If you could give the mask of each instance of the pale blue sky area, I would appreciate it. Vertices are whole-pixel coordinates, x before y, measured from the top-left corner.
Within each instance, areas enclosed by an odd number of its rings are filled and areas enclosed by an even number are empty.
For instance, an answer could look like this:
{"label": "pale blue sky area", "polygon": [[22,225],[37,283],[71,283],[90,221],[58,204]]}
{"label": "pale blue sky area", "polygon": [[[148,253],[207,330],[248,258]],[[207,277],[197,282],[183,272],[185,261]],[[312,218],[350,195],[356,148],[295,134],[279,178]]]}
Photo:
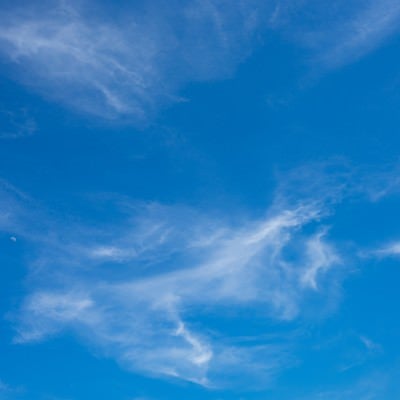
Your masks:
{"label": "pale blue sky area", "polygon": [[400,290],[400,113],[400,3],[394,0],[366,1],[213,0],[131,1],[2,1],[0,8],[0,400],[395,400],[400,398]]}

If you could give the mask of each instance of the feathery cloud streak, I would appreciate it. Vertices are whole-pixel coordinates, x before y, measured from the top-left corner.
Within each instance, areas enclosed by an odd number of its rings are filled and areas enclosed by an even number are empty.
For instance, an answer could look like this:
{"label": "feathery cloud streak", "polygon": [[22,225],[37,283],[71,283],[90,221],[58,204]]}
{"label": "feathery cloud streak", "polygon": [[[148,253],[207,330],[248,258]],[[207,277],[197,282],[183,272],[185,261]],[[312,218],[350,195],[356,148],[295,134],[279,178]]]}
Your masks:
{"label": "feathery cloud streak", "polygon": [[366,1],[356,0],[351,1],[337,0],[328,4],[315,0],[310,0],[302,2],[295,2],[283,0],[277,3],[276,10],[271,21],[272,26],[311,51],[308,56],[311,60],[311,64],[318,72],[321,68],[324,71],[340,67],[349,63],[356,61],[375,49],[384,42],[384,40],[399,31],[400,5],[394,0],[386,0],[378,2],[371,0]]}
{"label": "feathery cloud streak", "polygon": [[131,121],[145,121],[161,106],[180,101],[179,89],[189,82],[225,78],[232,75],[239,63],[245,59],[260,42],[257,38],[267,36],[269,31],[278,31],[311,50],[312,63],[320,68],[334,68],[356,60],[376,48],[387,37],[397,31],[400,14],[400,6],[393,0],[386,0],[382,2],[338,1],[330,8],[318,1],[295,2],[281,1],[263,2],[258,0],[230,2],[223,0],[191,1],[171,1],[167,7],[164,2],[142,2],[135,6],[124,5],[120,11],[112,7],[94,7],[91,2],[64,2],[51,0],[47,3],[5,7],[1,17],[0,40],[0,53],[6,63],[11,63],[13,74],[22,82],[48,97],[84,113],[109,118],[122,117]]}
{"label": "feathery cloud streak", "polygon": [[96,3],[97,14],[92,11],[94,5],[89,2],[79,6],[74,2],[51,1],[44,5],[37,4],[22,8],[10,8],[3,15],[0,33],[0,51],[20,69],[22,81],[43,93],[81,111],[111,118],[122,114],[139,120],[144,119],[158,106],[178,99],[175,94],[178,87],[189,81],[218,78],[230,73],[236,65],[249,51],[249,42],[259,27],[257,19],[259,10],[265,8],[255,1],[245,2],[210,1],[187,2],[173,1],[167,6],[160,1],[136,7],[127,5],[111,19],[106,14],[109,10],[103,9]]}
{"label": "feathery cloud streak", "polygon": [[[264,217],[257,220],[242,219],[234,224],[179,207],[165,207],[153,204],[128,210],[123,223],[102,229],[43,221],[44,226],[32,231],[32,225],[15,218],[1,228],[35,244],[37,256],[31,265],[30,293],[25,300],[18,318],[16,342],[22,343],[42,340],[63,330],[74,332],[86,342],[101,349],[129,369],[146,373],[179,378],[208,386],[218,385],[239,373],[252,379],[257,375],[265,380],[289,362],[285,354],[289,345],[284,340],[278,343],[263,342],[244,346],[231,339],[232,332],[225,332],[222,326],[202,322],[210,315],[223,316],[233,312],[230,318],[240,321],[240,315],[251,309],[262,318],[289,321],[296,319],[312,297],[317,296],[326,302],[333,301],[327,293],[334,294],[335,268],[341,266],[341,258],[334,244],[327,239],[328,234],[320,221],[328,212],[319,201],[283,205],[279,202],[274,203]],[[52,234],[42,235],[43,230]]]}
{"label": "feathery cloud streak", "polygon": [[[209,213],[179,206],[164,206],[156,203],[140,204],[123,199],[114,203],[113,223],[78,223],[76,218],[53,219],[27,196],[3,181],[0,199],[0,229],[21,242],[29,242],[34,250],[31,259],[27,295],[15,320],[17,332],[15,341],[21,343],[40,341],[64,331],[75,334],[90,346],[98,348],[128,369],[148,374],[173,377],[209,386],[231,383],[238,376],[265,381],[293,361],[288,354],[295,344],[291,330],[311,311],[324,313],[337,303],[341,280],[346,274],[347,259],[357,257],[357,252],[350,257],[331,237],[326,223],[333,224],[332,216],[343,200],[350,199],[376,202],[384,196],[397,191],[391,174],[386,170],[380,175],[365,177],[362,171],[338,165],[317,166],[294,171],[281,181],[273,202],[263,215],[256,218]],[[265,339],[257,333],[249,343],[239,338],[255,334],[242,329],[249,311],[253,321],[264,321],[268,327],[276,320],[288,330],[278,341]],[[229,330],[214,318],[230,319]]]}

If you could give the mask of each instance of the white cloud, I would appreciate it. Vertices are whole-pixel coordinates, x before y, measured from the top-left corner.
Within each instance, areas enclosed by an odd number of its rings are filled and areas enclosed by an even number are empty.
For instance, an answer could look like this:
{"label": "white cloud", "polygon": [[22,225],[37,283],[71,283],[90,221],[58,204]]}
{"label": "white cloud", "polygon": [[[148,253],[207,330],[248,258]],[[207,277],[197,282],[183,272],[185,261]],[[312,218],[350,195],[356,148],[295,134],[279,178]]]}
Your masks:
{"label": "white cloud", "polygon": [[315,0],[310,0],[305,2],[296,2],[282,1],[273,22],[276,27],[307,47],[312,51],[311,61],[319,68],[329,69],[339,67],[357,60],[374,50],[390,36],[399,31],[400,11],[400,4],[394,0],[375,1],[371,0],[365,1],[355,0],[351,1],[337,0],[328,4]]}
{"label": "white cloud", "polygon": [[373,352],[378,351],[382,349],[382,347],[369,338],[365,336],[360,336],[360,339],[366,348],[368,350]]}
{"label": "white cloud", "polygon": [[[338,0],[331,8],[318,1],[309,0],[304,2],[275,1],[267,2],[256,0],[231,2],[224,0],[170,1],[167,6],[163,1],[145,2],[134,5],[125,4],[118,10],[112,6],[103,7],[90,1],[79,2],[51,0],[42,4],[37,3],[21,7],[10,5],[5,8],[1,18],[0,39],[0,54],[21,82],[46,96],[81,112],[107,118],[122,117],[130,121],[145,121],[160,107],[180,100],[179,89],[190,82],[230,77],[239,64],[263,41],[256,40],[274,30],[311,49],[313,62],[324,68],[337,67],[356,60],[376,48],[389,36],[396,32],[400,15],[400,6],[393,0],[363,2]],[[18,128],[16,135],[29,134],[35,129],[34,122],[27,118],[26,123]]]}
{"label": "white cloud", "polygon": [[[25,329],[16,340],[18,342],[24,342],[40,340],[44,333],[51,333],[56,332],[59,323],[65,324],[71,321],[75,321],[85,317],[85,314],[92,304],[92,302],[89,298],[82,296],[75,292],[58,294],[42,293],[39,292],[34,294],[30,302],[25,310],[33,315],[41,315],[43,320],[38,324],[33,320],[29,329]],[[43,328],[45,325],[45,331]]]}
{"label": "white cloud", "polygon": [[332,265],[339,264],[341,261],[336,252],[331,245],[322,240],[325,233],[323,230],[306,242],[309,263],[306,267],[301,279],[304,284],[316,289],[317,289],[317,283],[318,275],[324,271],[324,269]]}
{"label": "white cloud", "polygon": [[[161,1],[145,3],[140,6],[124,5],[120,11],[106,9],[95,3],[97,12],[93,12],[91,2],[82,3],[50,1],[50,4],[24,6],[24,8],[8,7],[1,18],[0,39],[0,51],[6,59],[14,64],[13,69],[17,68],[21,80],[42,93],[81,111],[111,118],[121,115],[136,120],[143,120],[160,105],[178,100],[176,90],[185,82],[223,77],[230,73],[249,50],[248,42],[259,27],[257,19],[261,10],[267,8],[255,2],[203,1],[189,2],[172,1],[167,5]],[[112,18],[106,14],[111,11]]]}
{"label": "white cloud", "polygon": [[0,379],[0,399],[3,400],[19,399],[21,394],[25,393],[25,391],[23,387],[19,386],[12,386],[9,384]]}
{"label": "white cloud", "polygon": [[2,126],[0,130],[0,139],[15,139],[19,138],[33,135],[37,130],[36,121],[31,117],[26,109],[22,108],[23,109],[17,109],[13,111],[7,110],[0,110],[0,122]]}
{"label": "white cloud", "polygon": [[[302,170],[291,175],[286,184],[280,185],[275,200],[262,216],[250,218],[232,213],[209,214],[180,206],[129,203],[126,199],[114,209],[113,222],[95,226],[76,224],[77,218],[53,221],[43,212],[35,211],[32,202],[10,188],[3,204],[8,204],[9,218],[0,223],[1,230],[15,232],[21,242],[28,241],[33,244],[34,252],[31,259],[30,290],[15,320],[18,334],[15,340],[20,343],[43,340],[65,330],[74,334],[90,347],[98,348],[129,370],[191,381],[206,386],[228,384],[240,376],[267,382],[278,371],[293,362],[290,355],[291,335],[279,334],[279,340],[272,340],[262,335],[249,340],[239,338],[253,335],[243,326],[246,314],[251,313],[256,321],[279,321],[280,326],[291,330],[301,318],[308,318],[309,311],[325,313],[337,300],[337,289],[343,276],[343,258],[324,223],[344,196],[359,195],[364,186],[360,177],[348,173],[326,180]],[[29,213],[21,204],[30,201]],[[10,199],[13,195],[20,199],[13,203]],[[367,348],[370,342],[362,341]]]}
{"label": "white cloud", "polygon": [[210,310],[218,316],[233,309],[240,313],[249,308],[261,313],[267,318],[289,321],[296,318],[312,293],[332,302],[330,290],[323,279],[339,262],[340,258],[333,244],[329,244],[324,229],[316,226],[326,211],[313,204],[297,204],[281,208],[275,203],[264,217],[257,220],[242,219],[239,225],[212,219],[195,211],[177,207],[151,206],[128,208],[128,213],[134,209],[140,214],[128,216],[118,228],[107,227],[103,230],[61,225],[52,227],[52,238],[31,232],[27,226],[18,234],[37,242],[38,258],[32,265],[32,293],[26,298],[19,317],[17,342],[38,341],[65,329],[76,333],[91,345],[98,347],[129,369],[187,380],[208,386],[213,386],[238,373],[238,366],[242,365],[241,374],[264,375],[260,379],[265,380],[286,362],[278,353],[276,344],[263,343],[255,346],[228,343],[226,339],[232,334],[220,326],[210,329],[204,319]]}
{"label": "white cloud", "polygon": [[318,393],[310,394],[303,399],[320,400],[351,400],[355,399],[364,400],[378,400],[390,397],[389,391],[387,390],[391,380],[393,380],[395,374],[393,374],[391,370],[390,373],[376,372],[366,374],[360,379],[356,380],[350,384],[344,385],[341,387],[335,387],[330,390],[325,388]]}
{"label": "white cloud", "polygon": [[358,59],[376,48],[389,36],[399,30],[400,14],[400,5],[397,1],[391,0],[385,0],[380,2],[370,1],[360,7],[350,19],[344,22],[344,24],[336,29],[337,36],[335,41],[327,51],[321,53],[321,61],[330,66],[339,66]]}
{"label": "white cloud", "polygon": [[379,260],[386,258],[398,258],[400,255],[400,242],[395,240],[390,240],[383,244],[374,248],[366,249],[360,251],[360,257],[369,258],[375,258]]}
{"label": "white cloud", "polygon": [[373,255],[379,257],[396,257],[400,256],[400,242],[392,242],[386,245],[385,245],[378,249],[371,252],[368,252],[369,255]]}

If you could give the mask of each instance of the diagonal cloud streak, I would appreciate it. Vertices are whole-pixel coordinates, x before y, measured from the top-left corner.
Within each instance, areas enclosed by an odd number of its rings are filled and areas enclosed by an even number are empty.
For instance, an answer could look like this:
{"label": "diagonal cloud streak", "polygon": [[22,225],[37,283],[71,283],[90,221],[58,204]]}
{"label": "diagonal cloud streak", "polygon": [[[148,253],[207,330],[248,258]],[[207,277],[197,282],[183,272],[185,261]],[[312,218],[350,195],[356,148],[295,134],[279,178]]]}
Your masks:
{"label": "diagonal cloud streak", "polygon": [[[112,221],[99,226],[100,218],[82,223],[80,218],[64,217],[61,221],[53,218],[26,195],[5,182],[0,180],[0,230],[22,242],[28,242],[32,249],[27,294],[14,318],[16,331],[15,342],[22,343],[43,341],[62,332],[76,335],[90,347],[98,349],[121,364],[126,369],[146,374],[180,379],[211,387],[231,384],[239,375],[243,380],[268,382],[277,372],[293,363],[293,341],[287,340],[303,319],[316,312],[323,315],[337,304],[342,279],[347,273],[344,269],[348,256],[331,237],[327,224],[341,202],[351,199],[375,202],[385,195],[398,193],[398,186],[394,185],[397,169],[377,171],[373,177],[349,166],[329,164],[297,169],[281,180],[272,203],[261,216],[251,218],[224,212],[216,214],[178,206],[164,206],[156,203],[142,204],[118,199],[111,204]],[[367,254],[380,257],[399,254],[398,244],[393,242]],[[267,331],[254,333],[248,323],[249,312]],[[277,333],[276,323],[283,329],[278,340],[263,339],[263,333]],[[253,338],[242,342],[240,336]],[[366,255],[357,253],[361,260]]]}
{"label": "diagonal cloud streak", "polygon": [[[142,121],[159,106],[179,99],[175,94],[178,87],[186,82],[223,77],[230,73],[249,51],[249,42],[259,28],[258,12],[266,8],[256,1],[231,3],[227,1],[203,1],[185,2],[175,0],[167,8],[164,2],[145,3],[137,7],[125,5],[122,11],[112,19],[105,15],[109,10],[102,9],[98,4],[50,1],[50,4],[9,8],[3,15],[0,31],[0,51],[18,70],[22,81],[42,93],[82,112],[109,118],[120,116]],[[97,9],[97,14],[92,11],[93,7]]]}
{"label": "diagonal cloud streak", "polygon": [[400,6],[393,0],[363,2],[358,0],[349,2],[337,0],[331,8],[318,1],[290,2],[285,0],[265,2],[257,0],[231,2],[224,0],[170,1],[167,7],[163,1],[143,2],[131,5],[100,7],[99,3],[51,0],[42,4],[7,5],[0,19],[0,55],[11,76],[45,96],[79,112],[107,119],[122,119],[129,122],[146,123],[160,108],[175,102],[184,101],[178,94],[189,83],[230,77],[238,67],[252,52],[254,48],[261,45],[270,32],[277,32],[311,51],[305,55],[314,69],[326,71],[355,61],[375,49],[399,30]]}
{"label": "diagonal cloud streak", "polygon": [[[102,229],[53,223],[44,217],[41,229],[31,229],[34,224],[15,218],[1,228],[35,243],[37,258],[31,262],[30,293],[24,301],[17,320],[17,343],[41,341],[64,330],[75,333],[91,346],[95,346],[130,370],[191,381],[206,386],[216,386],[238,374],[266,381],[288,362],[287,344],[262,342],[252,346],[229,342],[232,332],[225,332],[223,326],[201,322],[210,315],[223,316],[233,312],[232,321],[241,321],[241,313],[252,310],[264,318],[288,323],[299,317],[313,295],[330,302],[334,300],[334,283],[342,260],[334,244],[327,239],[328,233],[321,221],[329,212],[323,199],[292,204],[284,203],[279,195],[264,217],[255,220],[244,219],[234,224],[179,207],[167,207],[153,204],[141,207],[127,207],[124,223]],[[51,236],[40,232],[52,230]]]}

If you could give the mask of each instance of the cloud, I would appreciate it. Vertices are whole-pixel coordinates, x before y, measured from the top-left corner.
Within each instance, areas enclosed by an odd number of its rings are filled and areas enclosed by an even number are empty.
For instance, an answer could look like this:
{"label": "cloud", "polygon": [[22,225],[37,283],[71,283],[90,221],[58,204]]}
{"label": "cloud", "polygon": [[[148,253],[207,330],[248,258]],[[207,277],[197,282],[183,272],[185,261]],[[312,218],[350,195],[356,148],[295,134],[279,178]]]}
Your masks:
{"label": "cloud", "polygon": [[304,285],[317,289],[317,283],[319,274],[322,274],[324,269],[328,268],[332,265],[339,264],[341,261],[334,249],[323,239],[325,232],[320,232],[306,242],[306,250],[310,261],[301,278]]}
{"label": "cloud", "polygon": [[400,256],[400,242],[392,242],[388,244],[387,244],[376,250],[370,251],[365,254],[375,256],[379,258],[386,257],[396,257]]}
{"label": "cloud", "polygon": [[256,2],[200,1],[185,2],[175,0],[166,4],[160,1],[139,5],[124,5],[120,11],[96,4],[94,13],[92,2],[73,2],[51,1],[44,4],[19,7],[8,7],[3,14],[0,32],[0,51],[7,62],[16,70],[21,81],[48,97],[61,102],[82,112],[108,118],[120,116],[138,121],[145,120],[157,107],[180,99],[176,96],[177,89],[187,82],[224,77],[230,74],[241,60],[249,53],[249,43],[259,28],[259,12],[267,7]]}
{"label": "cloud", "polygon": [[365,249],[360,252],[360,256],[366,258],[374,258],[380,260],[386,258],[398,258],[400,255],[400,242],[396,240],[390,240],[383,244],[374,248]]}
{"label": "cloud", "polygon": [[24,393],[25,391],[23,387],[19,386],[12,386],[0,379],[0,399],[3,400],[8,400],[20,398],[20,395]]}
{"label": "cloud", "polygon": [[369,338],[365,336],[360,336],[360,339],[366,348],[368,350],[372,352],[379,351],[382,349],[380,345]]}
{"label": "cloud", "polygon": [[[246,59],[270,32],[275,31],[308,48],[312,52],[304,55],[319,69],[335,68],[358,59],[378,47],[387,37],[396,32],[400,15],[400,6],[393,0],[363,2],[338,0],[333,7],[311,0],[303,2],[276,1],[266,2],[255,0],[230,2],[226,0],[171,1],[167,4],[161,1],[126,4],[119,8],[87,2],[50,0],[44,3],[7,5],[2,13],[0,33],[0,55],[13,77],[46,97],[81,112],[108,119],[121,119],[132,122],[146,122],[161,107],[184,100],[178,94],[187,83],[231,77],[242,61]],[[22,132],[31,132],[35,125],[29,120]]]}
{"label": "cloud", "polygon": [[357,60],[374,50],[383,43],[385,39],[398,32],[400,16],[400,7],[398,2],[394,0],[386,0],[378,2],[371,0],[365,1],[355,0],[351,1],[337,0],[328,6],[316,0],[311,0],[304,2],[295,2],[281,1],[273,22],[275,27],[307,48],[311,51],[311,60],[316,69],[322,68],[324,70],[341,67]]}
{"label": "cloud", "polygon": [[[229,385],[237,381],[253,384],[270,381],[282,368],[287,368],[295,362],[293,331],[301,320],[316,314],[323,316],[337,304],[340,284],[344,276],[346,254],[331,237],[327,224],[335,210],[345,198],[359,199],[365,185],[361,177],[344,169],[327,167],[331,174],[324,179],[320,164],[311,168],[315,173],[309,173],[304,169],[288,175],[288,179],[279,186],[274,200],[262,215],[249,217],[237,212],[213,212],[180,206],[167,206],[155,203],[143,204],[127,200],[112,202],[106,208],[111,215],[84,223],[74,216],[53,219],[25,195],[6,185],[0,197],[8,208],[8,217],[0,220],[0,230],[17,235],[20,243],[29,242],[31,246],[28,293],[14,317],[16,332],[15,342],[21,343],[42,341],[64,332],[74,335],[91,348],[100,349],[105,356],[113,358],[125,368],[140,373],[186,380],[210,387]],[[281,327],[278,340],[252,333],[251,321],[257,321],[266,325],[273,335],[276,321]],[[373,343],[361,339],[364,348]],[[364,200],[369,200],[369,189]]]}
{"label": "cloud", "polygon": [[100,349],[127,369],[148,374],[186,380],[210,387],[233,383],[238,377],[249,382],[268,382],[279,370],[293,361],[289,353],[290,344],[284,339],[277,343],[258,338],[255,344],[235,338],[238,333],[219,322],[207,323],[210,314],[232,319],[236,324],[249,309],[265,320],[295,321],[307,307],[308,302],[317,297],[322,305],[335,301],[335,282],[338,278],[337,269],[341,267],[341,257],[321,221],[328,214],[322,201],[283,203],[278,198],[264,214],[256,219],[239,216],[232,219],[223,214],[216,216],[179,206],[125,204],[124,209],[115,215],[116,225],[95,228],[61,221],[56,222],[36,212],[36,224],[25,223],[24,219],[13,218],[14,223],[2,225],[3,230],[13,229],[21,241],[27,240],[35,245],[34,258],[31,262],[30,291],[16,317],[17,343],[40,341],[64,331],[76,334],[83,342]]}
{"label": "cloud", "polygon": [[358,59],[375,49],[389,36],[398,31],[400,19],[400,6],[397,1],[389,0],[379,2],[369,1],[366,6],[360,8],[351,19],[347,20],[342,26],[337,28],[336,32],[338,35],[336,39],[327,50],[321,54],[320,58],[321,62],[332,67],[337,67]]}
{"label": "cloud", "polygon": [[30,224],[28,223],[32,221],[32,214],[28,211],[29,207],[35,208],[34,202],[23,192],[19,190],[6,181],[0,178],[0,231],[8,232],[10,237],[15,236],[20,232],[20,229],[25,230],[25,226]]}
{"label": "cloud", "polygon": [[308,395],[305,399],[320,400],[350,400],[354,399],[367,400],[376,400],[388,397],[388,387],[391,381],[397,374],[384,372],[373,372],[365,375],[361,378],[347,385],[342,385],[342,387],[336,387],[331,390],[321,390],[320,392]]}
{"label": "cloud", "polygon": [[0,111],[0,119],[2,127],[0,131],[0,139],[15,139],[19,138],[33,135],[37,130],[37,126],[35,121],[29,114],[26,109],[22,108],[23,109],[17,109],[13,111],[5,110]]}

